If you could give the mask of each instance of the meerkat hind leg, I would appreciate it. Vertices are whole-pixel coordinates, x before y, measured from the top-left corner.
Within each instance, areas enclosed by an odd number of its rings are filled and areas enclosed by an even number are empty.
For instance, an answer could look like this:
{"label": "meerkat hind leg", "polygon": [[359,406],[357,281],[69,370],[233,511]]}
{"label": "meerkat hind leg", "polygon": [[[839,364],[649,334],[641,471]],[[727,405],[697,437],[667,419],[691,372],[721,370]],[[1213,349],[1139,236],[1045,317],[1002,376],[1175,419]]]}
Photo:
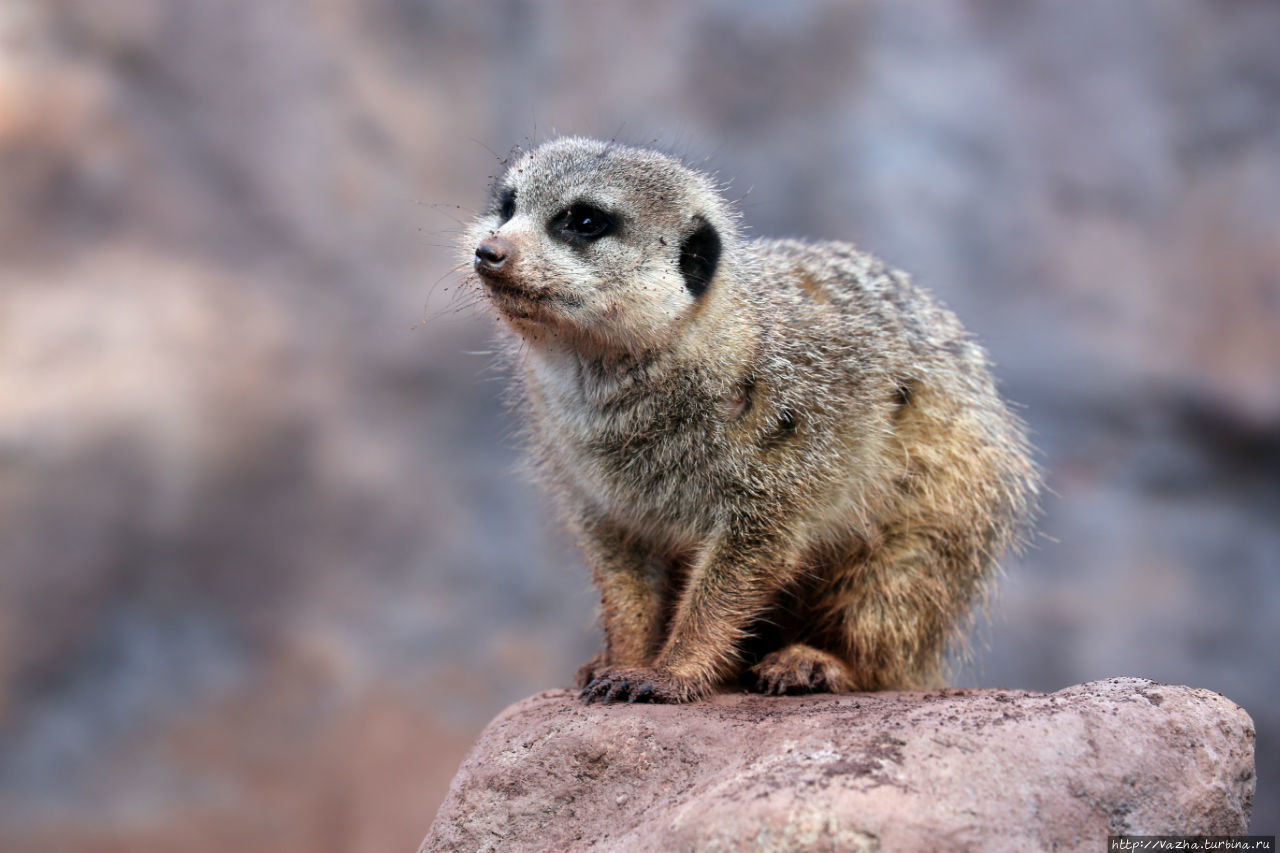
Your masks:
{"label": "meerkat hind leg", "polygon": [[803,643],[792,643],[767,655],[751,668],[756,677],[755,690],[760,693],[777,695],[822,692],[847,692],[853,689],[855,682],[846,664],[834,655]]}

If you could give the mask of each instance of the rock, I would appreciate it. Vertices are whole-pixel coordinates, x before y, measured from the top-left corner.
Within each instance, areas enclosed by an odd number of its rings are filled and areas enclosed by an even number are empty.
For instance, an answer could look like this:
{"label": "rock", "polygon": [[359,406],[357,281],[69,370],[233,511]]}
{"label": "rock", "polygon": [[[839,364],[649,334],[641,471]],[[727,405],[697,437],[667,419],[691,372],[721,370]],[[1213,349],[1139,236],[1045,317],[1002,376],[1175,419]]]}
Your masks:
{"label": "rock", "polygon": [[1216,692],[1119,677],[1047,693],[982,689],[773,698],[736,694],[689,706],[582,705],[569,690],[546,691],[513,705],[492,721],[464,761],[419,851],[557,850],[666,851],[813,850],[1103,850],[1108,834],[1245,834],[1254,788],[1254,727],[1248,713]]}

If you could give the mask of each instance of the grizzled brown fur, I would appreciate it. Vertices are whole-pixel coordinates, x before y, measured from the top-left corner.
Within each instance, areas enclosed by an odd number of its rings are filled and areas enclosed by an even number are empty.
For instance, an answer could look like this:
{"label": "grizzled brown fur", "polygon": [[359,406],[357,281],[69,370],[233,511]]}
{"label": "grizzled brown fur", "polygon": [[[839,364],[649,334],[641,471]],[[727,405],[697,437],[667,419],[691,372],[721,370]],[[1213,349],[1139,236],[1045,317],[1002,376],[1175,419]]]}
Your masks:
{"label": "grizzled brown fur", "polygon": [[582,543],[601,594],[605,647],[577,676],[585,700],[690,702],[742,677],[762,692],[843,691],[939,685],[946,651],[992,577],[999,557],[1022,542],[1039,485],[1020,424],[998,397],[983,350],[968,338],[956,319],[894,269],[847,244],[748,239],[709,177],[653,151],[572,137],[548,143],[517,160],[496,184],[493,203],[468,234],[476,270],[494,307],[514,334],[512,347],[535,465]]}

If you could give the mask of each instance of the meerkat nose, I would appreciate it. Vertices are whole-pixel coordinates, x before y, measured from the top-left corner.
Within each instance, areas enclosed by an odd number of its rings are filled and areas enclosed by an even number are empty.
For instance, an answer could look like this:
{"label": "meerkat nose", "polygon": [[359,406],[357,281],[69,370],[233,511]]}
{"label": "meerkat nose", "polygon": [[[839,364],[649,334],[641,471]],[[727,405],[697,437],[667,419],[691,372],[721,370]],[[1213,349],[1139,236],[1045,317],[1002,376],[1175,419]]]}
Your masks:
{"label": "meerkat nose", "polygon": [[474,264],[478,272],[496,271],[502,268],[509,258],[513,254],[511,244],[507,241],[499,237],[492,237],[482,242],[476,247]]}

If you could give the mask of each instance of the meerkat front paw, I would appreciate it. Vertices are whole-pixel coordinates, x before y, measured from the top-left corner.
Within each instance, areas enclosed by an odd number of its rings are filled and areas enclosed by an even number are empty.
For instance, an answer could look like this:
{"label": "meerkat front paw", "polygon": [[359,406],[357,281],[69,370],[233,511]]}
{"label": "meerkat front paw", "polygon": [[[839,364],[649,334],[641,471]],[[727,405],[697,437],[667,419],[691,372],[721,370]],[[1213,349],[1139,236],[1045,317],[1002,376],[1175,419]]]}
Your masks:
{"label": "meerkat front paw", "polygon": [[647,668],[605,668],[582,689],[578,696],[588,705],[597,700],[607,704],[624,700],[628,703],[685,703],[701,698],[702,692],[692,682],[665,671]]}
{"label": "meerkat front paw", "polygon": [[760,693],[777,695],[822,692],[846,692],[853,689],[854,681],[846,665],[833,655],[804,644],[796,643],[770,653],[752,668],[757,677],[755,690]]}

